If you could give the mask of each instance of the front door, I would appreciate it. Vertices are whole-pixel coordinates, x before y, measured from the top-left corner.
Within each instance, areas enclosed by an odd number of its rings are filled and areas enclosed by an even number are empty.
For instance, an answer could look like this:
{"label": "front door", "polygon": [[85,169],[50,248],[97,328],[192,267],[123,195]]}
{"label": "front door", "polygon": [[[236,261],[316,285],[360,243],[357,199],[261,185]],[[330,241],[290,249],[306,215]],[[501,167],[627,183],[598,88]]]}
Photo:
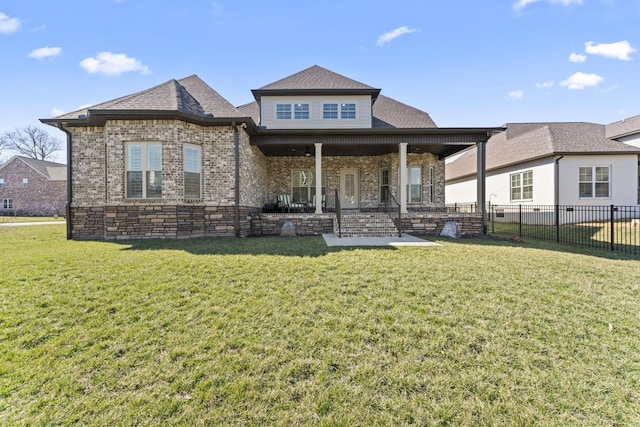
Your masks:
{"label": "front door", "polygon": [[341,208],[346,209],[357,209],[359,206],[359,188],[358,184],[359,180],[357,169],[346,169],[341,171],[340,188]]}

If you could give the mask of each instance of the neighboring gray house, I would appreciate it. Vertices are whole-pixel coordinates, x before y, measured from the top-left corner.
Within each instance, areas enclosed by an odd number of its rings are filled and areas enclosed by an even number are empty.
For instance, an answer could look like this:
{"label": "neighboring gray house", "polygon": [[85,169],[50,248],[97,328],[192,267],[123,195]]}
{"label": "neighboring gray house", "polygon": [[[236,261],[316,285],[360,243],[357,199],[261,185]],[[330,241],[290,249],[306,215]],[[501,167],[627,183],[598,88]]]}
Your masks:
{"label": "neighboring gray house", "polygon": [[21,156],[15,156],[0,166],[0,215],[45,216],[64,215],[66,199],[66,165],[58,163],[33,159]]}
{"label": "neighboring gray house", "polygon": [[[257,230],[263,234],[277,234],[284,219],[295,222],[299,235],[333,231],[338,204],[354,218],[363,213],[359,233],[376,233],[377,224],[391,221],[389,214],[374,215],[391,207],[402,213],[403,230],[423,234],[437,232],[447,218],[444,209],[444,158],[474,144],[484,144],[492,128],[437,128],[427,113],[381,95],[380,90],[315,65],[290,76],[252,91],[255,102],[236,108],[195,75],[179,80],[172,80],[152,88],[41,122],[57,127],[67,133],[71,184],[67,236],[79,239],[117,239],[159,237],[245,236]],[[482,230],[479,216],[470,216],[461,221],[466,233]],[[290,201],[293,206],[277,206],[277,201]],[[261,214],[275,209],[281,212]]]}
{"label": "neighboring gray house", "polygon": [[[505,125],[506,131],[495,134],[486,145],[486,202],[499,205],[611,205],[634,206],[640,204],[640,115],[625,121],[608,125],[580,122],[558,123],[512,123]],[[476,152],[473,147],[446,165],[446,204],[466,204],[476,202]]]}

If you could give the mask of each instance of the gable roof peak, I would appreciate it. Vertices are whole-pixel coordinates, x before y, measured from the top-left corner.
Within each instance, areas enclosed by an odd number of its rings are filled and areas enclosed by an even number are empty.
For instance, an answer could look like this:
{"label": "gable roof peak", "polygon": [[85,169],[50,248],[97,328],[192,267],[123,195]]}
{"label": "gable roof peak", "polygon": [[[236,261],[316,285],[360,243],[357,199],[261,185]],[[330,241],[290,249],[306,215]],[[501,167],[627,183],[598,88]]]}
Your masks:
{"label": "gable roof peak", "polygon": [[257,89],[251,90],[257,100],[264,94],[279,95],[323,93],[321,94],[369,94],[375,99],[381,90],[316,65],[310,67]]}

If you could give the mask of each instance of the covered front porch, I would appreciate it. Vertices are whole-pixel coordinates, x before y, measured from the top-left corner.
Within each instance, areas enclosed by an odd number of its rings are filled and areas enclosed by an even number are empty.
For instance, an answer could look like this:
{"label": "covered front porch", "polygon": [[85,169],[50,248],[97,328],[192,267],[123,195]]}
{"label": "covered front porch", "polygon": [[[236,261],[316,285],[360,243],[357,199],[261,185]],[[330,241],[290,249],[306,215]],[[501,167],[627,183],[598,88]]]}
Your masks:
{"label": "covered front porch", "polygon": [[[268,218],[280,218],[276,215],[296,216],[313,214],[318,218],[335,216],[337,211],[342,214],[365,212],[386,212],[396,210],[407,224],[433,224],[433,220],[415,219],[430,215],[446,213],[444,191],[445,158],[471,146],[477,146],[482,154],[487,140],[495,128],[487,129],[452,128],[408,129],[372,129],[319,131],[287,130],[260,130],[250,143],[259,148],[265,157],[266,180],[265,199],[262,213]],[[478,199],[484,201],[484,165],[479,169]],[[291,201],[290,207],[279,203],[283,195]],[[309,234],[307,226],[301,226],[305,234]],[[429,227],[418,226],[423,233]]]}

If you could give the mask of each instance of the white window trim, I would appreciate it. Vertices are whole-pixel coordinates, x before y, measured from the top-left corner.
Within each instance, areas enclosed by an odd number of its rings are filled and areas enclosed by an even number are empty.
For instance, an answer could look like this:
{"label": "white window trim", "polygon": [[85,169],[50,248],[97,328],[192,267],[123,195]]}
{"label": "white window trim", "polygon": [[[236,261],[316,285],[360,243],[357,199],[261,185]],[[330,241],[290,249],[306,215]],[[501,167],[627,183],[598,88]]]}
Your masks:
{"label": "white window trim", "polygon": [[[612,187],[612,169],[611,165],[594,165],[592,166],[584,165],[578,167],[578,199],[598,199],[602,200],[611,199]],[[596,184],[605,182],[603,181],[596,181],[596,168],[608,168],[607,194],[606,196],[596,196]],[[591,168],[592,173],[591,186],[591,196],[580,196],[580,184],[588,182],[586,181],[580,181],[580,168]]]}
{"label": "white window trim", "polygon": [[[420,165],[409,166],[409,164],[406,168],[407,179],[406,180],[406,198],[407,204],[421,204],[423,201],[423,172],[422,174],[423,167]],[[411,189],[412,185],[419,185],[420,189],[420,201],[411,201]],[[419,184],[412,184],[411,179],[411,173],[412,169],[420,169],[420,180]]]}
{"label": "white window trim", "polygon": [[[199,196],[187,196],[186,191],[186,177],[183,177],[184,180],[183,185],[183,194],[185,199],[191,199],[193,200],[202,199],[202,147],[198,145],[190,144],[184,144],[183,151],[183,172],[186,176],[186,173],[197,173],[199,176]],[[197,170],[187,170],[187,164],[186,160],[187,156],[187,150],[193,150],[193,149],[197,150]]]}
{"label": "white window trim", "polygon": [[[147,141],[143,142],[129,142],[125,143],[125,174],[124,178],[125,184],[124,198],[132,200],[141,200],[145,199],[154,200],[160,200],[163,196],[162,188],[163,184],[161,179],[161,193],[160,197],[149,197],[147,193],[147,172],[152,171],[152,170],[148,168],[148,147],[152,145],[156,145],[160,146],[161,158],[161,166],[160,171],[162,175],[162,165],[164,156],[162,154],[162,143],[153,141]],[[128,176],[128,172],[142,172],[142,197],[128,197],[128,187],[129,183]],[[141,170],[129,170],[129,149],[133,146],[141,146]]]}
{"label": "white window trim", "polygon": [[[384,193],[383,188],[386,187],[388,193],[389,192],[390,194],[391,172],[391,171],[389,167],[383,167],[379,169],[379,203],[384,204],[385,202],[383,195]],[[387,178],[387,183],[385,186],[383,183],[383,173],[386,171],[388,175]],[[391,200],[387,200],[387,204],[391,202]]]}
{"label": "white window trim", "polygon": [[13,203],[13,199],[11,198],[4,198],[2,201],[2,209],[5,210],[13,209],[14,204]]}
{"label": "white window trim", "polygon": [[[510,201],[512,202],[533,201],[533,170],[524,171],[513,173],[509,175],[509,193]],[[520,189],[520,198],[513,198],[512,192],[513,188],[512,182],[512,176],[518,175],[520,179],[520,184],[518,188]],[[524,175],[530,173],[531,173],[531,198],[524,198],[524,188],[530,185],[524,186]]]}

